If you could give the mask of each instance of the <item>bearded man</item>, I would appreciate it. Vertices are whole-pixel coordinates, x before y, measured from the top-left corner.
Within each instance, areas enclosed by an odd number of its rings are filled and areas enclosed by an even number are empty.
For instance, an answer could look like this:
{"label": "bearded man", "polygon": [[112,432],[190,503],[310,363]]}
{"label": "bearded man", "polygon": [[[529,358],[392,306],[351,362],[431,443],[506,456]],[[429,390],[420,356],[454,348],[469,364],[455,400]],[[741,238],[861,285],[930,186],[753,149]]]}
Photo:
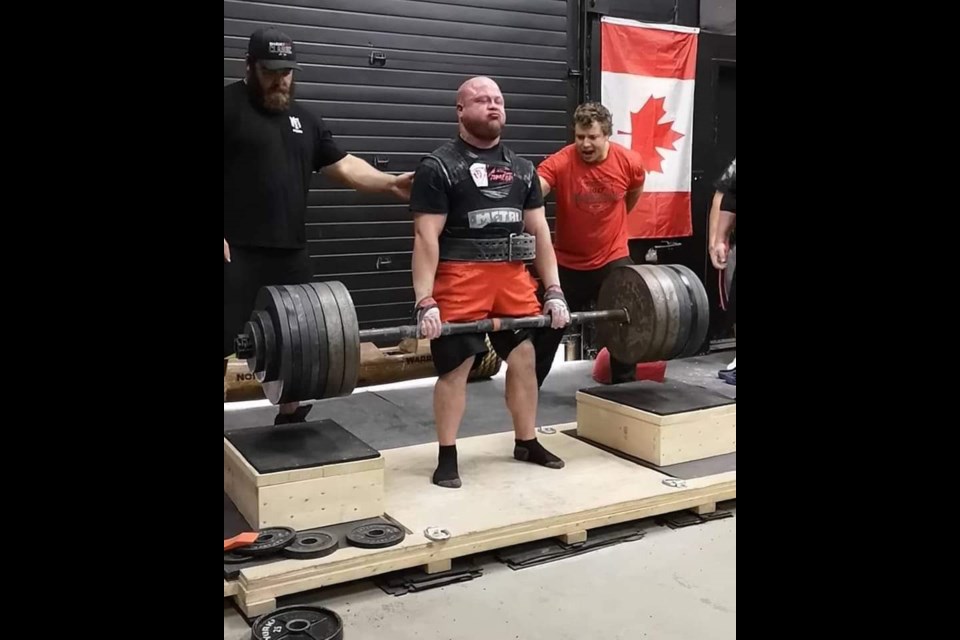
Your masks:
{"label": "bearded man", "polygon": [[[434,389],[434,412],[439,443],[438,462],[432,483],[445,488],[460,488],[456,438],[465,409],[468,374],[487,351],[484,333],[442,335],[442,323],[464,323],[493,318],[512,318],[547,314],[555,330],[567,325],[570,316],[560,287],[556,261],[535,166],[500,142],[506,119],[504,99],[499,86],[488,77],[475,77],[462,84],[457,93],[458,137],[438,148],[421,162],[414,180],[410,206],[414,219],[413,284],[417,301],[414,311],[421,336],[430,339],[433,361],[439,376]],[[538,388],[532,339],[534,329],[492,331],[487,336],[496,353],[507,363],[505,402],[512,416],[515,435],[514,459],[560,470],[565,464],[536,441]],[[536,283],[523,262],[532,258],[546,288],[543,305],[538,300]]]}
{"label": "bearded man", "polygon": [[[257,293],[262,286],[309,283],[313,277],[306,239],[305,218],[312,173],[321,172],[341,183],[364,192],[387,193],[408,202],[413,172],[397,176],[378,171],[363,160],[341,151],[314,106],[307,107],[296,102],[294,73],[304,71],[297,61],[293,39],[273,28],[257,30],[249,39],[245,79],[224,87],[224,375],[228,358],[234,351],[233,342],[252,313]],[[281,405],[275,423],[303,422],[311,407],[293,403]]]}

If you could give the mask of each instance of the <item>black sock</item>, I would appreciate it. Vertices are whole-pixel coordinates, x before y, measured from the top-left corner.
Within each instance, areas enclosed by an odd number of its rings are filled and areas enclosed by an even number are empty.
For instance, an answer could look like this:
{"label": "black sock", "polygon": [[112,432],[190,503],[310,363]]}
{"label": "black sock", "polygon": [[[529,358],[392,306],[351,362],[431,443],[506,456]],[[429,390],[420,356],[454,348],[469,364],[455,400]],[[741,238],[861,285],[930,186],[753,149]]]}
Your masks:
{"label": "black sock", "polygon": [[449,488],[460,488],[462,484],[458,474],[458,466],[456,445],[442,446],[439,446],[438,466],[433,475],[433,483],[439,486]]}
{"label": "black sock", "polygon": [[564,467],[564,462],[556,456],[548,451],[535,439],[525,441],[515,440],[515,445],[514,456],[517,460],[530,462],[554,469],[560,469]]}

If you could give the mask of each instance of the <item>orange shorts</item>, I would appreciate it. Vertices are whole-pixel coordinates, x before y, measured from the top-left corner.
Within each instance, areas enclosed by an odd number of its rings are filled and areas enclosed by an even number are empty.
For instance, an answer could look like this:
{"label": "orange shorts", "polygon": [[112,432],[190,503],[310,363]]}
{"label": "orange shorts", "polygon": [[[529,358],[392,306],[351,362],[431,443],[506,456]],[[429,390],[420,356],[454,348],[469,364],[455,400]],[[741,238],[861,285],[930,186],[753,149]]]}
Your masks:
{"label": "orange shorts", "polygon": [[[523,317],[541,315],[542,307],[537,297],[537,284],[522,263],[468,262],[439,262],[433,289],[433,298],[437,301],[442,322],[468,322],[495,317]],[[469,358],[474,357],[473,368],[479,365],[488,349],[484,334],[445,335],[430,342],[436,372],[442,375],[458,367]],[[490,344],[502,359],[506,360],[515,347],[530,337],[533,330],[503,331],[488,334]]]}
{"label": "orange shorts", "polygon": [[468,322],[494,317],[522,317],[538,315],[543,311],[537,296],[537,284],[522,262],[441,262],[438,266],[433,289],[433,296],[439,307],[442,322]]}

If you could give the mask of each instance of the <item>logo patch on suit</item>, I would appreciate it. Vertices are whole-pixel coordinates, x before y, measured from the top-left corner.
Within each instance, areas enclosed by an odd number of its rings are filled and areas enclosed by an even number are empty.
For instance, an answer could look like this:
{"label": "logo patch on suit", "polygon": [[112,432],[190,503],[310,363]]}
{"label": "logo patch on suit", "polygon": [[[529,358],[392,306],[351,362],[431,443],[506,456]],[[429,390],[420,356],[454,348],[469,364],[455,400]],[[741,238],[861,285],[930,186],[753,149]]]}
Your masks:
{"label": "logo patch on suit", "polygon": [[488,186],[487,167],[485,164],[479,163],[475,163],[470,168],[471,176],[475,185],[479,188],[483,188]]}

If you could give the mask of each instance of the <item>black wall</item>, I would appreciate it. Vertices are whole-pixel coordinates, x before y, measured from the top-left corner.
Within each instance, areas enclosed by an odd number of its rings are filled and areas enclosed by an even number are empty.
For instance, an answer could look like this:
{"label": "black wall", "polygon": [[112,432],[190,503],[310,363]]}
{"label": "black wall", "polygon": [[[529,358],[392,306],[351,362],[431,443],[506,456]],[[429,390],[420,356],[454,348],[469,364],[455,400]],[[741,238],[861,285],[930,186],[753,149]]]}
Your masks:
{"label": "black wall", "polygon": [[[422,156],[457,134],[455,99],[458,86],[472,75],[490,75],[501,85],[509,114],[504,142],[536,164],[570,140],[568,121],[577,100],[578,82],[569,72],[576,62],[578,12],[564,0],[302,0],[257,2],[224,1],[224,83],[242,78],[247,37],[261,25],[276,24],[295,39],[303,69],[296,77],[298,99],[325,119],[342,148],[388,171],[413,171]],[[414,299],[411,283],[412,222],[407,207],[388,198],[357,193],[317,176],[312,185],[307,229],[316,280],[343,280],[354,298],[362,328],[408,323]]]}
{"label": "black wall", "polygon": [[[631,248],[636,261],[644,261],[650,249],[657,247],[657,261],[687,264],[704,280],[713,301],[713,339],[727,335],[723,315],[716,303],[716,275],[707,258],[707,224],[712,180],[736,151],[736,42],[735,31],[735,0],[424,0],[291,0],[256,2],[224,0],[224,84],[236,81],[243,76],[247,36],[261,25],[275,24],[295,38],[304,69],[297,77],[299,99],[325,119],[343,148],[387,171],[413,171],[422,156],[456,134],[455,94],[458,86],[471,75],[491,75],[504,90],[508,111],[507,143],[536,164],[571,140],[569,120],[576,103],[599,97],[599,20],[601,15],[701,27],[695,107],[693,166],[693,237],[668,241],[634,241]],[[412,225],[407,206],[387,198],[360,194],[315,176],[310,197],[308,233],[316,280],[342,280],[352,293],[363,329],[408,322],[413,301],[411,278]],[[551,198],[547,210],[552,225],[554,208]]]}

